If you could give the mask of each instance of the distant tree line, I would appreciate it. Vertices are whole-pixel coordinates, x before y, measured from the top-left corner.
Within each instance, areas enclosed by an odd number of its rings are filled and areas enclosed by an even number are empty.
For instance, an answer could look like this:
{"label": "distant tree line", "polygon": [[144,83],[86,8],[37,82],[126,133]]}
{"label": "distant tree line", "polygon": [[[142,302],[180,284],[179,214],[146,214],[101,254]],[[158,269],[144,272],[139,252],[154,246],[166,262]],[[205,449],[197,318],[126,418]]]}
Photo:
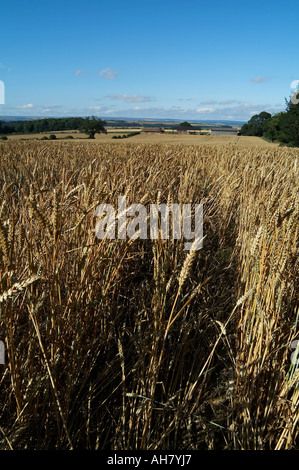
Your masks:
{"label": "distant tree line", "polygon": [[140,132],[129,132],[131,133],[120,135],[115,135],[111,138],[114,139],[123,139],[132,137],[140,134]]}
{"label": "distant tree line", "polygon": [[[90,127],[90,122],[101,121],[103,126],[107,127],[112,126],[127,128],[132,127],[140,128],[141,124],[140,122],[127,122],[123,120],[117,120],[108,122],[103,121],[93,116],[90,118],[76,117],[54,118],[48,118],[20,121],[16,121],[0,122],[0,134],[4,134],[6,135],[14,133],[21,134],[33,134],[49,132],[73,130],[78,130],[84,132],[83,128]],[[161,128],[161,123],[150,123],[142,123],[143,127],[154,127]]]}
{"label": "distant tree line", "polygon": [[14,129],[14,127],[10,124],[12,123],[5,123],[1,121],[0,122],[0,134],[11,134],[9,133],[15,132]]}
{"label": "distant tree line", "polygon": [[32,120],[24,121],[12,121],[5,123],[0,121],[0,132],[9,134],[10,133],[25,133],[23,134],[37,133],[67,130],[79,130],[80,126],[83,124],[84,118],[79,117],[67,118],[49,118]]}
{"label": "distant tree line", "polygon": [[48,118],[24,121],[14,121],[4,122],[0,121],[0,134],[10,134],[14,133],[23,134],[39,133],[59,131],[70,130],[78,130],[84,133],[88,134],[89,138],[94,138],[95,133],[106,132],[105,126],[106,122],[94,116],[85,118],[79,117],[55,118]]}
{"label": "distant tree line", "polygon": [[173,125],[171,128],[174,130],[182,131],[193,130],[201,130],[201,127],[199,126],[193,125],[186,121],[185,121],[178,124]]}
{"label": "distant tree line", "polygon": [[42,119],[23,121],[0,122],[0,134],[22,133],[26,134],[47,132],[65,130],[69,130],[78,129],[83,119],[84,118],[46,118]]}
{"label": "distant tree line", "polygon": [[294,104],[291,99],[286,100],[286,111],[272,115],[264,111],[257,115],[254,115],[247,123],[243,125],[240,131],[240,135],[253,136],[262,137],[272,142],[279,142],[282,144],[292,147],[299,147],[299,104]]}

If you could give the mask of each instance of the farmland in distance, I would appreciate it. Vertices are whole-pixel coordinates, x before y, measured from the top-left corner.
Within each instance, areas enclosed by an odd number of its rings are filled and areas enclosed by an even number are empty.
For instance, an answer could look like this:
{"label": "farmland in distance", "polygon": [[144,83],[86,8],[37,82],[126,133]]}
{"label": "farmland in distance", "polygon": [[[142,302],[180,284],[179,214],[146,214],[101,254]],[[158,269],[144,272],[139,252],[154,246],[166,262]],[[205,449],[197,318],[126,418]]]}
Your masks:
{"label": "farmland in distance", "polygon": [[[128,138],[127,142],[158,144],[178,144],[201,145],[236,145],[240,147],[278,147],[279,143],[271,143],[259,137],[247,136],[196,135],[182,134],[178,134],[170,132],[149,134],[140,132],[140,134]],[[50,134],[55,135],[57,140],[66,140],[70,135],[72,139],[79,140],[86,140],[90,143],[99,142],[112,143],[123,143],[123,139],[112,139],[117,136],[120,137],[131,133],[141,131],[138,129],[127,128],[129,129],[109,129],[107,134],[96,134],[95,139],[93,140],[86,139],[86,135],[78,131],[66,131],[31,134],[17,134],[9,136],[9,140],[13,141],[26,140],[41,140],[45,137],[49,138]]]}

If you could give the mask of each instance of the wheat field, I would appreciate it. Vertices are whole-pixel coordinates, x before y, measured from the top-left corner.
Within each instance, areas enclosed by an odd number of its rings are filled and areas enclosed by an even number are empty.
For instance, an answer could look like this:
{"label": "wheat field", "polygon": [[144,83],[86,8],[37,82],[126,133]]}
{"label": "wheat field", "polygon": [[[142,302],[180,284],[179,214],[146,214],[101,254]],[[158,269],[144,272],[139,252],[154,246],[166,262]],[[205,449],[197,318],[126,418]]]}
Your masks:
{"label": "wheat field", "polygon": [[[144,143],[151,144],[195,145],[197,146],[210,145],[217,146],[222,145],[227,146],[247,148],[266,147],[274,148],[279,146],[279,143],[271,143],[259,137],[249,136],[206,135],[195,135],[166,132],[164,133],[141,133],[131,137],[125,142],[144,144]],[[91,145],[94,143],[119,143],[121,146],[124,142],[121,140],[111,140],[115,136],[121,136],[135,131],[129,127],[128,129],[108,129],[107,134],[96,134],[94,140],[87,140],[86,135],[77,131],[48,132],[36,134],[13,134],[9,136],[9,141],[37,141],[54,134],[58,140],[62,140],[70,136],[79,143],[83,144],[82,140],[87,141],[86,144]]]}
{"label": "wheat field", "polygon": [[[186,145],[178,143],[110,142],[31,142],[9,141],[0,145],[0,339],[5,345],[5,364],[0,365],[0,449],[76,449],[153,450],[158,449],[263,450],[298,449],[299,385],[298,361],[291,361],[291,343],[298,338],[298,180],[299,150],[272,146],[254,147],[232,145]],[[195,252],[184,250],[184,240],[100,240],[95,235],[95,207],[101,203],[116,204],[119,195],[126,195],[129,204],[178,203],[203,203],[205,236],[202,249]]]}

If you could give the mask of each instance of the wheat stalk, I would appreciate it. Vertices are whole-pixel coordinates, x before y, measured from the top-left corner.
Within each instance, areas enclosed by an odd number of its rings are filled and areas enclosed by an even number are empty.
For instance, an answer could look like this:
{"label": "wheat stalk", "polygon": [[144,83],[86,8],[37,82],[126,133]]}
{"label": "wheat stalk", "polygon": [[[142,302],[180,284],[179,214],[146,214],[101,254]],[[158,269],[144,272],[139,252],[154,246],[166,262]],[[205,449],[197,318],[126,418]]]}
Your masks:
{"label": "wheat stalk", "polygon": [[0,303],[3,303],[10,299],[14,298],[16,295],[23,291],[30,285],[41,278],[41,274],[36,274],[25,280],[19,283],[18,282],[13,285],[10,289],[0,295]]}
{"label": "wheat stalk", "polygon": [[8,257],[8,245],[7,234],[5,228],[0,219],[0,246],[6,258]]}

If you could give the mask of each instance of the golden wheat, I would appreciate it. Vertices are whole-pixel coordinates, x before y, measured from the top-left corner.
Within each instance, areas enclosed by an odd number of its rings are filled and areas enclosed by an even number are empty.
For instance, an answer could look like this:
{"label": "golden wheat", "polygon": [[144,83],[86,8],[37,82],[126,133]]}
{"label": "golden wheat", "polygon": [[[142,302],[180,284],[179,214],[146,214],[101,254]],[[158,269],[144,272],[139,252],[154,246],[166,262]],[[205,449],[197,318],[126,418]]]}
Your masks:
{"label": "golden wheat", "polygon": [[[0,449],[112,449],[116,450],[161,449],[298,449],[298,365],[292,363],[290,345],[298,336],[299,316],[298,293],[298,149],[261,146],[214,145],[211,140],[201,139],[199,145],[176,144],[173,140],[148,144],[137,138],[134,142],[122,143],[77,141],[73,142],[32,142],[10,141],[0,144],[0,340],[5,343],[7,364],[0,366],[1,423]],[[97,205],[105,202],[117,208],[118,196],[127,196],[127,205],[139,203],[149,208],[149,204],[192,204],[204,203],[204,241],[200,250],[194,245],[188,253],[184,249],[184,240],[163,239],[159,230],[156,239],[139,240],[138,232],[129,239],[98,239],[95,234]]]}

